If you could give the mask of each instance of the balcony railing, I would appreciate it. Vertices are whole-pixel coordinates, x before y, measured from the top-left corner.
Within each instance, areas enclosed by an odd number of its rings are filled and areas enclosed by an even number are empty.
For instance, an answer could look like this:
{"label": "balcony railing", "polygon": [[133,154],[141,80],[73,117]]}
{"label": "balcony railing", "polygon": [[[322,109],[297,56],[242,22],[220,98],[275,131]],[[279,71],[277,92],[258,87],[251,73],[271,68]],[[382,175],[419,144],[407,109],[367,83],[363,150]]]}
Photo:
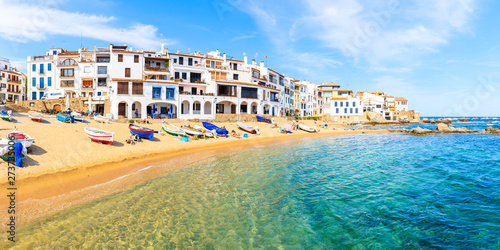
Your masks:
{"label": "balcony railing", "polygon": [[87,88],[88,89],[93,88],[93,84],[82,84],[82,88]]}
{"label": "balcony railing", "polygon": [[74,87],[74,83],[61,83],[61,87]]}
{"label": "balcony railing", "polygon": [[212,93],[205,93],[201,94],[197,93],[193,94],[191,92],[187,91],[181,91],[180,94],[183,95],[190,95],[205,96],[214,96],[214,94]]}
{"label": "balcony railing", "polygon": [[14,80],[10,78],[9,79],[8,77],[7,82],[16,83],[22,83],[22,81],[20,80]]}
{"label": "balcony railing", "polygon": [[169,69],[167,68],[162,68],[158,66],[154,67],[152,67],[147,65],[143,68],[146,70],[154,71],[165,72],[169,72]]}

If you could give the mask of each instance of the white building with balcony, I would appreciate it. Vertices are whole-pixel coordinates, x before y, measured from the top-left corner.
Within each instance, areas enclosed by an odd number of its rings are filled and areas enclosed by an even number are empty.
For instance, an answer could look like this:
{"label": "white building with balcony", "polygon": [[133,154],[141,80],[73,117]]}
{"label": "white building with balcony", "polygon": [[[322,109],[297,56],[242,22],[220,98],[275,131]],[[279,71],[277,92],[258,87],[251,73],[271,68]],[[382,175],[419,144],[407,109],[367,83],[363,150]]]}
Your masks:
{"label": "white building with balcony", "polygon": [[0,57],[0,100],[11,101],[22,101],[25,94],[25,77],[24,73],[20,72],[16,68],[12,67],[10,61],[6,58]]}

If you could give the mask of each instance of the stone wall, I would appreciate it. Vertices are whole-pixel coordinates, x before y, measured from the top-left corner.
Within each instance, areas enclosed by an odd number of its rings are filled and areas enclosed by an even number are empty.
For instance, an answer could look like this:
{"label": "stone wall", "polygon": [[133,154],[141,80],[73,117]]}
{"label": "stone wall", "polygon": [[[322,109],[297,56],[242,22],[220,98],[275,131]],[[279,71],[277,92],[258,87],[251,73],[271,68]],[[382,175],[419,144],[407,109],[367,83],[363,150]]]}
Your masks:
{"label": "stone wall", "polygon": [[400,118],[405,117],[409,120],[408,121],[416,120],[420,120],[419,114],[420,113],[413,110],[409,110],[411,111],[393,111],[393,117],[396,117],[396,120],[394,121],[400,121]]}
{"label": "stone wall", "polygon": [[[194,119],[190,119],[187,121],[198,122],[204,121],[213,122],[238,122],[236,121],[245,122],[257,122],[256,115],[254,114],[239,114],[241,115],[233,114],[216,114],[216,118],[213,120]],[[272,116],[272,115],[258,115],[271,120]]]}
{"label": "stone wall", "polygon": [[[338,123],[342,124],[362,122],[367,122],[366,115],[339,115],[323,114],[323,118],[322,121],[327,122]],[[335,121],[335,118],[337,118],[337,121]],[[355,121],[355,118],[357,118],[357,121]]]}
{"label": "stone wall", "polygon": [[[58,104],[62,111],[67,110],[66,103],[66,99],[49,99],[47,100],[28,100],[19,102],[18,106],[19,105],[28,109],[39,112],[43,112],[47,110],[51,110],[55,109]],[[69,103],[69,108],[73,111],[81,112],[86,114],[88,111],[88,104],[83,104],[88,102],[88,97],[81,97],[79,98],[70,98]]]}

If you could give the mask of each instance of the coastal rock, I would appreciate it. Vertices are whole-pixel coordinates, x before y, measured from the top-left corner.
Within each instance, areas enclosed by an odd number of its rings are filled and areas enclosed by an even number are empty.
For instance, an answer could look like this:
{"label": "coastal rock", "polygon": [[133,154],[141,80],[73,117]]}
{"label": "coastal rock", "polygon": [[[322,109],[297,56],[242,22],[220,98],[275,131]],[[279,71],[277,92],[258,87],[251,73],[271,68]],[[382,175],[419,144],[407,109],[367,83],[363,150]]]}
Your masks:
{"label": "coastal rock", "polygon": [[421,127],[418,127],[414,128],[408,131],[412,134],[417,134],[419,135],[432,133],[432,130],[420,128]]}
{"label": "coastal rock", "polygon": [[374,112],[367,112],[367,117],[368,121],[374,122],[377,123],[381,123],[385,122],[384,116],[383,118],[382,115]]}
{"label": "coastal rock", "polygon": [[409,122],[409,121],[407,116],[403,116],[399,117],[399,122]]}
{"label": "coastal rock", "polygon": [[500,134],[500,128],[495,128],[489,127],[485,129],[486,133],[493,134]]}
{"label": "coastal rock", "polygon": [[448,127],[449,126],[443,123],[439,123],[437,126],[436,130],[438,131],[436,132],[449,132],[450,130],[450,128]]}
{"label": "coastal rock", "polygon": [[461,118],[460,121],[462,122],[466,122],[468,120],[465,118]]}

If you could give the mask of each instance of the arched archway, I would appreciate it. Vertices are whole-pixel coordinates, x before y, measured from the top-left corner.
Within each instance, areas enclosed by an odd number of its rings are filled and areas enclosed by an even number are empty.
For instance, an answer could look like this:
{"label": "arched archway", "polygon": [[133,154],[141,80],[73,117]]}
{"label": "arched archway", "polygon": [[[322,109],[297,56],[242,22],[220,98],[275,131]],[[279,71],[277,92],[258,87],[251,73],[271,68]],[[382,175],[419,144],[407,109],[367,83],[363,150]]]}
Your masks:
{"label": "arched archway", "polygon": [[195,101],[192,106],[193,114],[201,114],[201,105],[200,101]]}
{"label": "arched archway", "polygon": [[140,102],[137,101],[132,104],[132,117],[135,118],[141,118],[142,112],[142,106]]}
{"label": "arched archway", "polygon": [[251,114],[258,114],[258,104],[256,102],[252,102],[250,110]]}
{"label": "arched archway", "polygon": [[266,114],[270,114],[271,108],[272,107],[268,104],[265,104],[264,107],[263,114],[268,115]]}
{"label": "arched archway", "polygon": [[236,104],[230,101],[221,101],[223,102],[218,102],[216,105],[217,109],[217,113],[222,114],[236,114]]}
{"label": "arched archway", "polygon": [[121,116],[128,117],[128,113],[127,115],[128,109],[128,104],[124,101],[123,101],[118,104],[118,116]]}
{"label": "arched archway", "polygon": [[190,105],[189,101],[185,100],[181,103],[181,114],[189,114]]}
{"label": "arched archway", "polygon": [[244,101],[240,103],[240,114],[248,114],[249,112],[249,110],[247,102]]}
{"label": "arched archway", "polygon": [[204,114],[211,114],[212,106],[211,102],[210,101],[206,101],[204,104]]}

